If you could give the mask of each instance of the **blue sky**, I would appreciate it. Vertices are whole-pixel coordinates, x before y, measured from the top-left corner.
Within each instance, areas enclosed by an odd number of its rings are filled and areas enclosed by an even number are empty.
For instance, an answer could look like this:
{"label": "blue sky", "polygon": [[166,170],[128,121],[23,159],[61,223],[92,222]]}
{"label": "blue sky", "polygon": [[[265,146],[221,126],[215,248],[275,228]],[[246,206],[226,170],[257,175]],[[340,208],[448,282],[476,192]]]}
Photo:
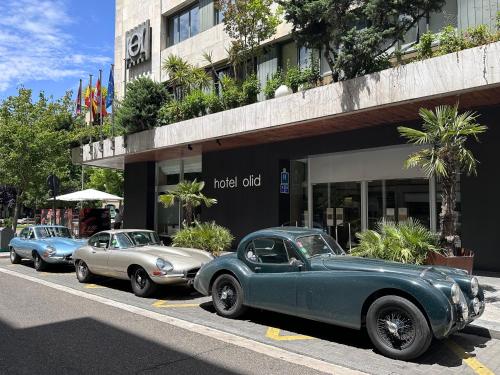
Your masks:
{"label": "blue sky", "polygon": [[103,70],[103,82],[107,85],[110,65],[113,61],[114,23],[114,0],[0,0],[0,101],[10,95],[16,94],[18,85],[33,89],[35,96],[42,90],[56,98],[61,97],[68,90],[73,90],[75,96],[80,77],[84,85],[88,83],[88,74],[92,73],[97,78],[99,68]]}

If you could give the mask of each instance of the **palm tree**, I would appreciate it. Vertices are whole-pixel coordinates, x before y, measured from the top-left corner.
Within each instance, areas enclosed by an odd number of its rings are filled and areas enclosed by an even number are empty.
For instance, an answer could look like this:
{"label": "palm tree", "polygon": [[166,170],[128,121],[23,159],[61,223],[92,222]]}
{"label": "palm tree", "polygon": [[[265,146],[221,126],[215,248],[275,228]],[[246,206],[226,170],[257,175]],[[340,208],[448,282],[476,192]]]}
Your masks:
{"label": "palm tree", "polygon": [[[195,66],[178,56],[171,54],[164,60],[162,68],[169,75],[168,83],[172,88],[174,93],[174,97],[179,100],[181,99],[193,89],[202,89],[210,86],[211,80],[205,69]],[[178,92],[179,88],[181,92]]]}
{"label": "palm tree", "polygon": [[209,207],[217,203],[216,199],[206,197],[202,192],[201,192],[206,184],[202,181],[198,182],[196,179],[193,181],[183,181],[176,185],[175,189],[159,197],[165,207],[171,207],[177,199],[181,203],[184,209],[184,216],[185,226],[190,226],[194,219],[194,208],[198,207],[203,204],[207,207]]}
{"label": "palm tree", "polygon": [[405,162],[406,168],[415,167],[421,167],[428,178],[435,177],[442,183],[442,203],[440,217],[440,242],[450,256],[455,253],[455,241],[458,237],[456,231],[456,186],[459,174],[464,172],[468,175],[475,175],[477,171],[477,161],[470,150],[466,146],[467,141],[471,138],[478,142],[478,135],[486,131],[487,127],[476,122],[478,114],[474,112],[465,112],[460,114],[458,110],[458,103],[454,106],[439,106],[433,111],[424,108],[420,109],[419,113],[424,122],[421,130],[404,127],[398,127],[399,133],[411,143],[424,146],[421,150],[411,154]]}

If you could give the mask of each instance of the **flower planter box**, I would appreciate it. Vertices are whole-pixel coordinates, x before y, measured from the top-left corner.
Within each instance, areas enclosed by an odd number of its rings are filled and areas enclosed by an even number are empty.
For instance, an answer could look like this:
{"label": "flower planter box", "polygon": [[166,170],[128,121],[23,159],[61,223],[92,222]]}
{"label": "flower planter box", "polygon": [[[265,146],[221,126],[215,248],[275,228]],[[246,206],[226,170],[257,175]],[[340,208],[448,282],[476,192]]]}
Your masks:
{"label": "flower planter box", "polygon": [[474,258],[474,252],[468,250],[462,249],[461,252],[463,254],[456,256],[447,256],[433,252],[429,252],[426,259],[425,264],[430,265],[445,266],[449,267],[462,269],[466,270],[470,274],[472,274]]}

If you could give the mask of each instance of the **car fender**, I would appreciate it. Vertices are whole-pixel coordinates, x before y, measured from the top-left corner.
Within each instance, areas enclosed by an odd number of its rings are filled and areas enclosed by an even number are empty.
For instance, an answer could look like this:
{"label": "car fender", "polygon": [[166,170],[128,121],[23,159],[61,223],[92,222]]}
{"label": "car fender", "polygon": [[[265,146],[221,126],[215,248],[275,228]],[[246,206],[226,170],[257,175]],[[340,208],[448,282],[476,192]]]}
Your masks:
{"label": "car fender", "polygon": [[235,254],[230,254],[219,257],[204,265],[197,274],[194,282],[194,286],[197,291],[204,295],[210,295],[211,291],[211,287],[216,278],[221,274],[225,273],[232,274],[237,279],[241,286],[245,295],[249,295],[249,277],[251,276],[252,272],[247,265],[236,258]]}

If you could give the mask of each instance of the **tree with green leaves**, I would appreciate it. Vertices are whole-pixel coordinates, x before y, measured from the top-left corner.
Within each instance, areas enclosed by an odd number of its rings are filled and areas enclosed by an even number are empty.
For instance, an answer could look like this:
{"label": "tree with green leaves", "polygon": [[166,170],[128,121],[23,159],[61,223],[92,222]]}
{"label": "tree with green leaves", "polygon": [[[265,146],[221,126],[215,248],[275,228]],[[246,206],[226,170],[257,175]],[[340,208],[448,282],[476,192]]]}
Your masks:
{"label": "tree with green leaves", "polygon": [[206,184],[202,181],[197,182],[196,178],[194,181],[183,181],[176,185],[175,189],[163,195],[159,198],[165,207],[170,207],[174,205],[175,201],[179,201],[184,210],[184,226],[190,226],[194,220],[194,209],[202,205],[209,207],[217,203],[216,199],[207,197],[201,192]]}
{"label": "tree with green leaves", "polygon": [[129,134],[154,128],[157,124],[157,117],[158,111],[162,105],[167,99],[167,91],[163,84],[154,81],[149,78],[140,77],[127,84],[126,94],[123,99],[116,108],[115,121],[117,128],[122,128],[126,134]]}
{"label": "tree with green leaves", "polygon": [[25,205],[37,206],[46,201],[48,197],[48,190],[46,180],[50,174],[55,174],[63,181],[67,180],[70,172],[71,160],[69,149],[69,143],[72,136],[72,118],[73,106],[70,93],[61,99],[52,102],[41,92],[35,102],[32,97],[32,91],[24,88],[20,88],[17,95],[8,97],[0,105],[0,181],[5,184],[15,189],[15,205],[13,217],[13,227],[15,231],[21,207]]}
{"label": "tree with green leaves", "polygon": [[124,182],[123,171],[107,168],[103,168],[92,167],[84,169],[88,180],[86,184],[86,188],[91,188],[109,193],[115,195],[119,196],[123,196],[123,186]]}
{"label": "tree with green leaves", "polygon": [[334,81],[352,78],[377,71],[388,66],[388,59],[397,52],[397,42],[403,42],[405,35],[423,18],[432,12],[440,11],[446,0],[408,0],[392,1],[370,0],[361,1],[355,0],[277,0],[284,9],[284,19],[292,24],[293,35],[298,44],[322,51],[331,69]]}
{"label": "tree with green leaves", "polygon": [[229,53],[234,66],[243,65],[244,69],[244,75],[249,72],[255,72],[255,67],[254,60],[261,52],[261,43],[270,38],[276,33],[276,29],[280,22],[281,8],[273,9],[273,0],[216,0],[216,7],[224,13],[224,29],[227,34],[232,40]]}
{"label": "tree with green leaves", "polygon": [[405,163],[406,168],[421,167],[428,178],[436,177],[442,186],[442,201],[440,217],[440,242],[450,255],[454,255],[457,236],[456,225],[457,214],[455,210],[456,206],[456,187],[460,173],[474,176],[477,172],[477,161],[467,145],[469,138],[478,141],[478,136],[486,131],[487,127],[477,123],[478,114],[471,112],[459,113],[458,105],[453,106],[439,106],[433,111],[423,108],[419,111],[423,122],[422,130],[405,127],[398,127],[399,133],[411,143],[422,146],[423,148],[409,156]]}

